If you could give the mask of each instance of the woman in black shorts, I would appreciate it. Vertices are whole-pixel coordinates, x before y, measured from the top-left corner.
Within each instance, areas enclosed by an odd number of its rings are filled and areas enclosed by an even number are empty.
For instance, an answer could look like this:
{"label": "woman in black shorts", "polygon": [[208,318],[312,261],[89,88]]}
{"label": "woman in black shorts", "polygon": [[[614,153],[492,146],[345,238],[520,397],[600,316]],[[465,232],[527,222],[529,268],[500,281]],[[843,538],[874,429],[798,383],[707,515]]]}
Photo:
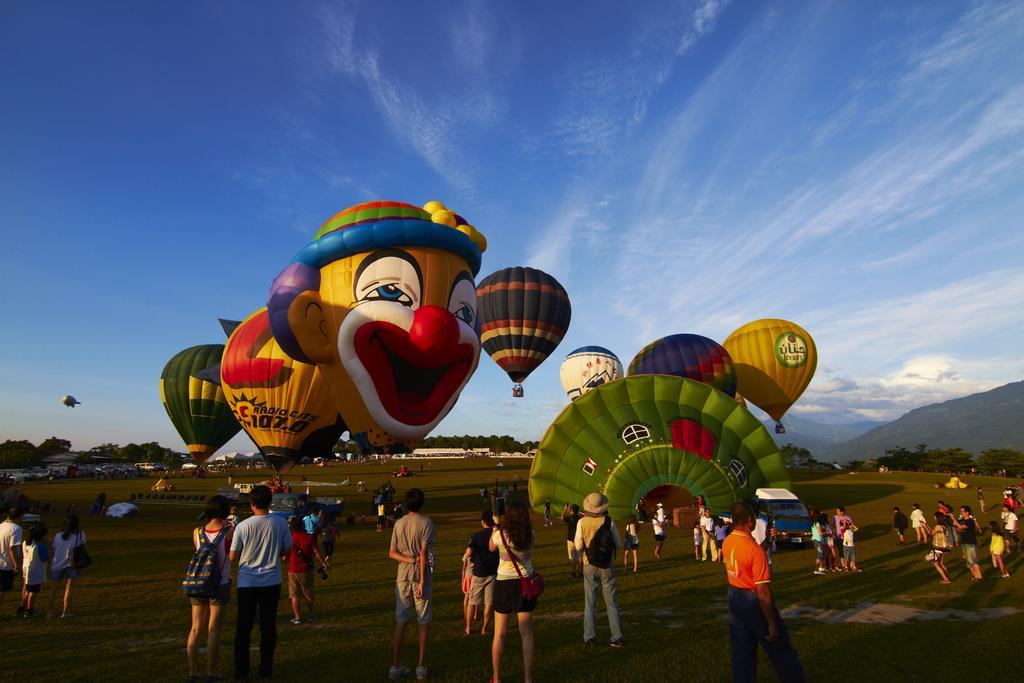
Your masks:
{"label": "woman in black shorts", "polygon": [[[493,680],[500,681],[500,664],[510,615],[516,616],[522,642],[523,654],[524,680],[528,683],[532,680],[532,668],[534,656],[534,641],[531,614],[537,603],[537,599],[527,600],[522,597],[519,571],[525,577],[533,574],[530,550],[536,541],[530,520],[528,508],[521,502],[513,501],[509,505],[505,515],[501,518],[489,542],[490,551],[499,553],[499,564],[494,591],[495,626],[492,647]],[[509,553],[513,553],[520,568],[518,573]]]}

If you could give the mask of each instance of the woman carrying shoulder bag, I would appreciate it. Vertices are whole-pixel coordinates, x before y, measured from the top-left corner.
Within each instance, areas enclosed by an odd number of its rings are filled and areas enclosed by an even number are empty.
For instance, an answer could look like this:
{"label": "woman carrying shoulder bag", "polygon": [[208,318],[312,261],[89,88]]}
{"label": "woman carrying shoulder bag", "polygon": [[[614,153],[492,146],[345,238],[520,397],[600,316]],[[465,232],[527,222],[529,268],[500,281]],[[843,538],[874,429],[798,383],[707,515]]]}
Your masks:
{"label": "woman carrying shoulder bag", "polygon": [[66,516],[61,531],[54,536],[52,547],[50,573],[51,578],[56,584],[50,596],[47,613],[47,618],[51,618],[54,613],[57,596],[61,593],[59,583],[64,580],[62,620],[71,617],[71,601],[72,589],[80,574],[79,568],[75,562],[76,549],[81,556],[84,551],[86,540],[85,534],[80,528],[79,516],[73,513]]}
{"label": "woman carrying shoulder bag", "polygon": [[932,538],[932,550],[926,555],[926,559],[935,567],[941,578],[941,584],[951,584],[947,568],[944,563],[944,555],[950,549],[952,545],[946,533],[946,528],[943,523],[945,516],[942,512],[936,512],[934,516],[936,524],[929,532]]}
{"label": "woman carrying shoulder bag", "polygon": [[[537,596],[544,586],[538,574],[533,570],[530,551],[536,540],[532,527],[528,509],[522,502],[512,501],[508,506],[506,513],[500,520],[489,542],[490,551],[499,553],[499,563],[494,592],[495,625],[492,649],[493,683],[501,683],[500,667],[510,615],[516,616],[522,642],[524,675],[524,683],[531,683],[534,654],[534,641],[531,614],[537,603]],[[529,597],[524,596],[524,585]]]}

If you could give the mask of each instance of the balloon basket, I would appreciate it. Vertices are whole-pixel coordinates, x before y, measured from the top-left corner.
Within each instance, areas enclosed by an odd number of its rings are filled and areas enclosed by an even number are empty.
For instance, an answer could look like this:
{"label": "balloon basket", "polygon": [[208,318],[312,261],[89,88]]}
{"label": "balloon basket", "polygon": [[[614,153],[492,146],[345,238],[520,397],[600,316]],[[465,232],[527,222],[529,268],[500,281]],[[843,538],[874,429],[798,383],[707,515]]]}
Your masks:
{"label": "balloon basket", "polygon": [[521,384],[515,384],[512,389],[512,398],[522,398],[524,395],[524,390]]}
{"label": "balloon basket", "polygon": [[777,422],[775,426],[775,433],[778,434],[785,434],[786,430],[784,426],[781,422]]}

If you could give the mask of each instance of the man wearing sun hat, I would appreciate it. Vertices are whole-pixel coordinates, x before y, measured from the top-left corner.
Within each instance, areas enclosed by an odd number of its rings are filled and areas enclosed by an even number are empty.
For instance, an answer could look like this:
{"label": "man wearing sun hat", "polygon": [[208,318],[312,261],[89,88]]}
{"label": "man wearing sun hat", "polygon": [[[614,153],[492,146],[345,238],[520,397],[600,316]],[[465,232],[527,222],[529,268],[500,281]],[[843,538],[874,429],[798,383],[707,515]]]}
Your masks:
{"label": "man wearing sun hat", "polygon": [[607,612],[611,636],[610,646],[620,648],[624,646],[616,597],[614,552],[623,546],[616,526],[607,514],[609,499],[598,491],[588,495],[583,502],[584,517],[580,519],[576,529],[575,546],[582,554],[585,597],[584,628],[584,642],[588,645],[596,644],[595,619],[595,606],[598,587],[600,587]]}

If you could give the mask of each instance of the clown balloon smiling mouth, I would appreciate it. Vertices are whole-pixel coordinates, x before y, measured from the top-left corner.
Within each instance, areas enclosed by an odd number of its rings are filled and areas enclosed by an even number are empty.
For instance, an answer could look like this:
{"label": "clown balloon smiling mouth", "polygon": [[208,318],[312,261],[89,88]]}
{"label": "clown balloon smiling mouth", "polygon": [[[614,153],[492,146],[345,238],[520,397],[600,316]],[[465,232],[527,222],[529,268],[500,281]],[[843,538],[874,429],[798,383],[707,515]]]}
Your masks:
{"label": "clown balloon smiling mouth", "polygon": [[396,202],[374,202],[358,205],[336,215],[321,228],[316,237],[275,280],[268,303],[273,331],[281,346],[296,359],[318,365],[353,438],[365,448],[406,444],[425,436],[449,412],[478,364],[480,347],[474,279],[487,241],[479,231],[435,201],[422,208]]}

